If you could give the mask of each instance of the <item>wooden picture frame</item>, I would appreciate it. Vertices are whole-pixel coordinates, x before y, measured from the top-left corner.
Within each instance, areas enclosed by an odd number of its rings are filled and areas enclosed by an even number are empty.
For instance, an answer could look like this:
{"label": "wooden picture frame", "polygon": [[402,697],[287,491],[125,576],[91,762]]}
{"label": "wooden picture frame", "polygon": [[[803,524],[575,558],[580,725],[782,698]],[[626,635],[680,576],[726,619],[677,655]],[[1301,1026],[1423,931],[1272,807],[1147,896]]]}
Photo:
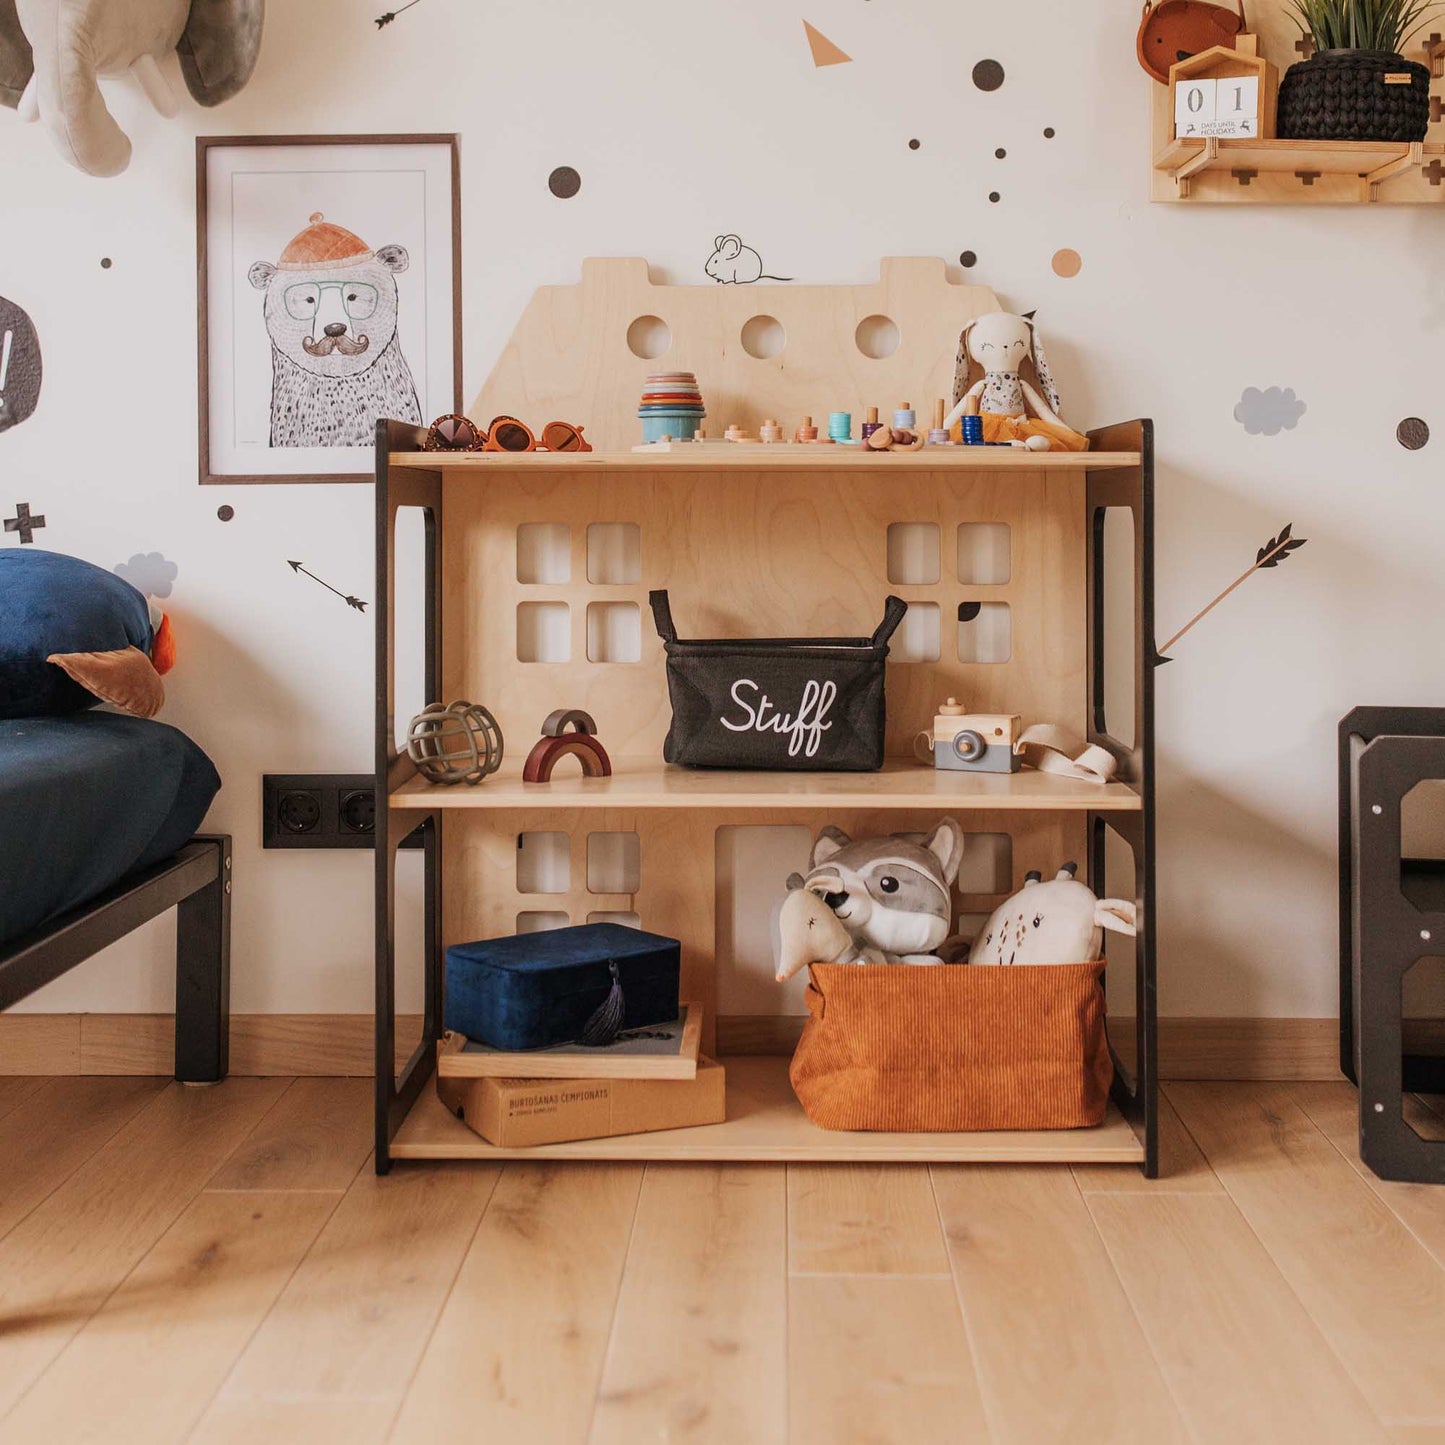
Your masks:
{"label": "wooden picture frame", "polygon": [[[372,482],[373,418],[411,409],[420,426],[435,415],[462,410],[460,167],[456,134],[358,135],[203,136],[197,138],[198,470],[200,484]],[[422,243],[402,246],[395,235],[367,235],[375,251],[351,231],[346,214],[325,215],[325,196],[361,191],[371,173],[385,176],[385,189],[365,198],[389,218],[381,224]],[[321,337],[300,336],[300,307],[313,306],[311,330],[338,305],[337,322],[348,329],[327,351]],[[300,279],[335,266],[353,282],[363,267],[380,272],[348,302],[340,281]],[[379,147],[412,148],[417,166],[365,169]],[[347,364],[372,344],[364,322],[371,315],[392,332],[361,370]],[[277,390],[283,383],[306,389],[314,407],[280,407]],[[277,219],[260,245],[254,211],[263,203]],[[322,201],[315,210],[282,193],[314,190]],[[338,388],[351,389],[351,412],[339,412],[331,398]],[[347,440],[326,439],[312,418],[323,418]],[[260,292],[254,312],[240,303],[246,283]],[[276,441],[280,424],[292,426],[294,440]],[[269,347],[270,388],[259,370]],[[306,354],[291,360],[298,341]],[[410,403],[394,404],[410,388]],[[364,235],[378,227],[357,222]],[[402,325],[420,306],[420,319]]]}

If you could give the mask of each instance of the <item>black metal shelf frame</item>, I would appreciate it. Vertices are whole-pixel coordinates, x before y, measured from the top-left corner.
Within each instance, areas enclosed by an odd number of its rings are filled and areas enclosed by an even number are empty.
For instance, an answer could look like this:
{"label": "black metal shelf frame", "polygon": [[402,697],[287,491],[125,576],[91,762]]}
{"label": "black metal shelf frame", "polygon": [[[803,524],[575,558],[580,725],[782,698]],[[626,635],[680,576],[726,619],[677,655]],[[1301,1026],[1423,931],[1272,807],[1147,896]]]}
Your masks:
{"label": "black metal shelf frame", "polygon": [[[385,805],[391,788],[406,776],[395,750],[394,614],[396,598],[395,527],[398,510],[416,507],[424,519],[424,680],[427,700],[441,697],[441,539],[443,523],[443,487],[441,471],[410,466],[391,470],[390,453],[421,450],[425,430],[401,422],[381,420],[376,430],[375,751],[377,822],[375,861],[375,1168],[382,1175],[392,1168],[390,1144],[435,1068],[435,1045],[441,1034],[443,979],[441,813],[401,814]],[[1138,452],[1138,466],[1087,470],[1088,740],[1106,747],[1120,760],[1120,779],[1138,787],[1143,804],[1140,813],[1088,813],[1089,882],[1101,895],[1105,888],[1105,839],[1111,829],[1133,854],[1139,926],[1135,949],[1134,1046],[1130,1063],[1115,1052],[1114,1100],[1144,1146],[1143,1174],[1158,1176],[1158,1129],[1154,731],[1153,671],[1161,662],[1154,645],[1153,480],[1153,426],[1150,420],[1136,420],[1090,432],[1093,450]],[[1105,713],[1104,525],[1110,509],[1128,509],[1134,522],[1134,742],[1126,745],[1109,733]],[[395,856],[403,840],[420,829],[423,836],[423,934],[424,1008],[421,1040],[398,1074],[395,1064]]]}

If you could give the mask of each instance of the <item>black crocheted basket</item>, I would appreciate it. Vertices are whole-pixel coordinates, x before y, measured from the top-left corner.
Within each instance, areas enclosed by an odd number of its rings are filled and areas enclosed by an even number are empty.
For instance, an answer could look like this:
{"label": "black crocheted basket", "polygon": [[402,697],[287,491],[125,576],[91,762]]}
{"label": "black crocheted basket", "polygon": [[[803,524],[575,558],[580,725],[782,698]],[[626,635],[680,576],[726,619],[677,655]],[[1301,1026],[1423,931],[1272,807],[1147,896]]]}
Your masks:
{"label": "black crocheted basket", "polygon": [[[1279,84],[1276,132],[1280,138],[1406,142],[1424,140],[1429,122],[1430,71],[1423,65],[1385,51],[1327,49],[1289,67]],[[1410,75],[1409,83],[1386,83],[1386,75]]]}

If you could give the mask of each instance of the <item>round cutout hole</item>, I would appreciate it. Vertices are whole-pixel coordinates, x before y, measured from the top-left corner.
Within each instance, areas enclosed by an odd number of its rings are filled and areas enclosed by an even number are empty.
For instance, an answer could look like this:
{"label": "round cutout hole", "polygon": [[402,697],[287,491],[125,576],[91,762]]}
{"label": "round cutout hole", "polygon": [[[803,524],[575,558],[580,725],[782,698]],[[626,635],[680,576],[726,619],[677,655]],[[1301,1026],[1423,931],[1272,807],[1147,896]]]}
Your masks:
{"label": "round cutout hole", "polygon": [[886,359],[896,352],[902,340],[898,326],[890,317],[876,314],[864,318],[858,325],[855,334],[855,341],[860,352],[871,359]]}
{"label": "round cutout hole", "polygon": [[767,315],[755,315],[745,322],[740,333],[741,344],[749,356],[761,360],[771,359],[782,353],[786,342],[786,335],[782,324],[774,317]]}
{"label": "round cutout hole", "polygon": [[627,333],[627,346],[634,356],[646,360],[655,359],[665,354],[670,348],[672,339],[670,329],[664,320],[654,315],[645,315],[637,318],[630,324]]}

